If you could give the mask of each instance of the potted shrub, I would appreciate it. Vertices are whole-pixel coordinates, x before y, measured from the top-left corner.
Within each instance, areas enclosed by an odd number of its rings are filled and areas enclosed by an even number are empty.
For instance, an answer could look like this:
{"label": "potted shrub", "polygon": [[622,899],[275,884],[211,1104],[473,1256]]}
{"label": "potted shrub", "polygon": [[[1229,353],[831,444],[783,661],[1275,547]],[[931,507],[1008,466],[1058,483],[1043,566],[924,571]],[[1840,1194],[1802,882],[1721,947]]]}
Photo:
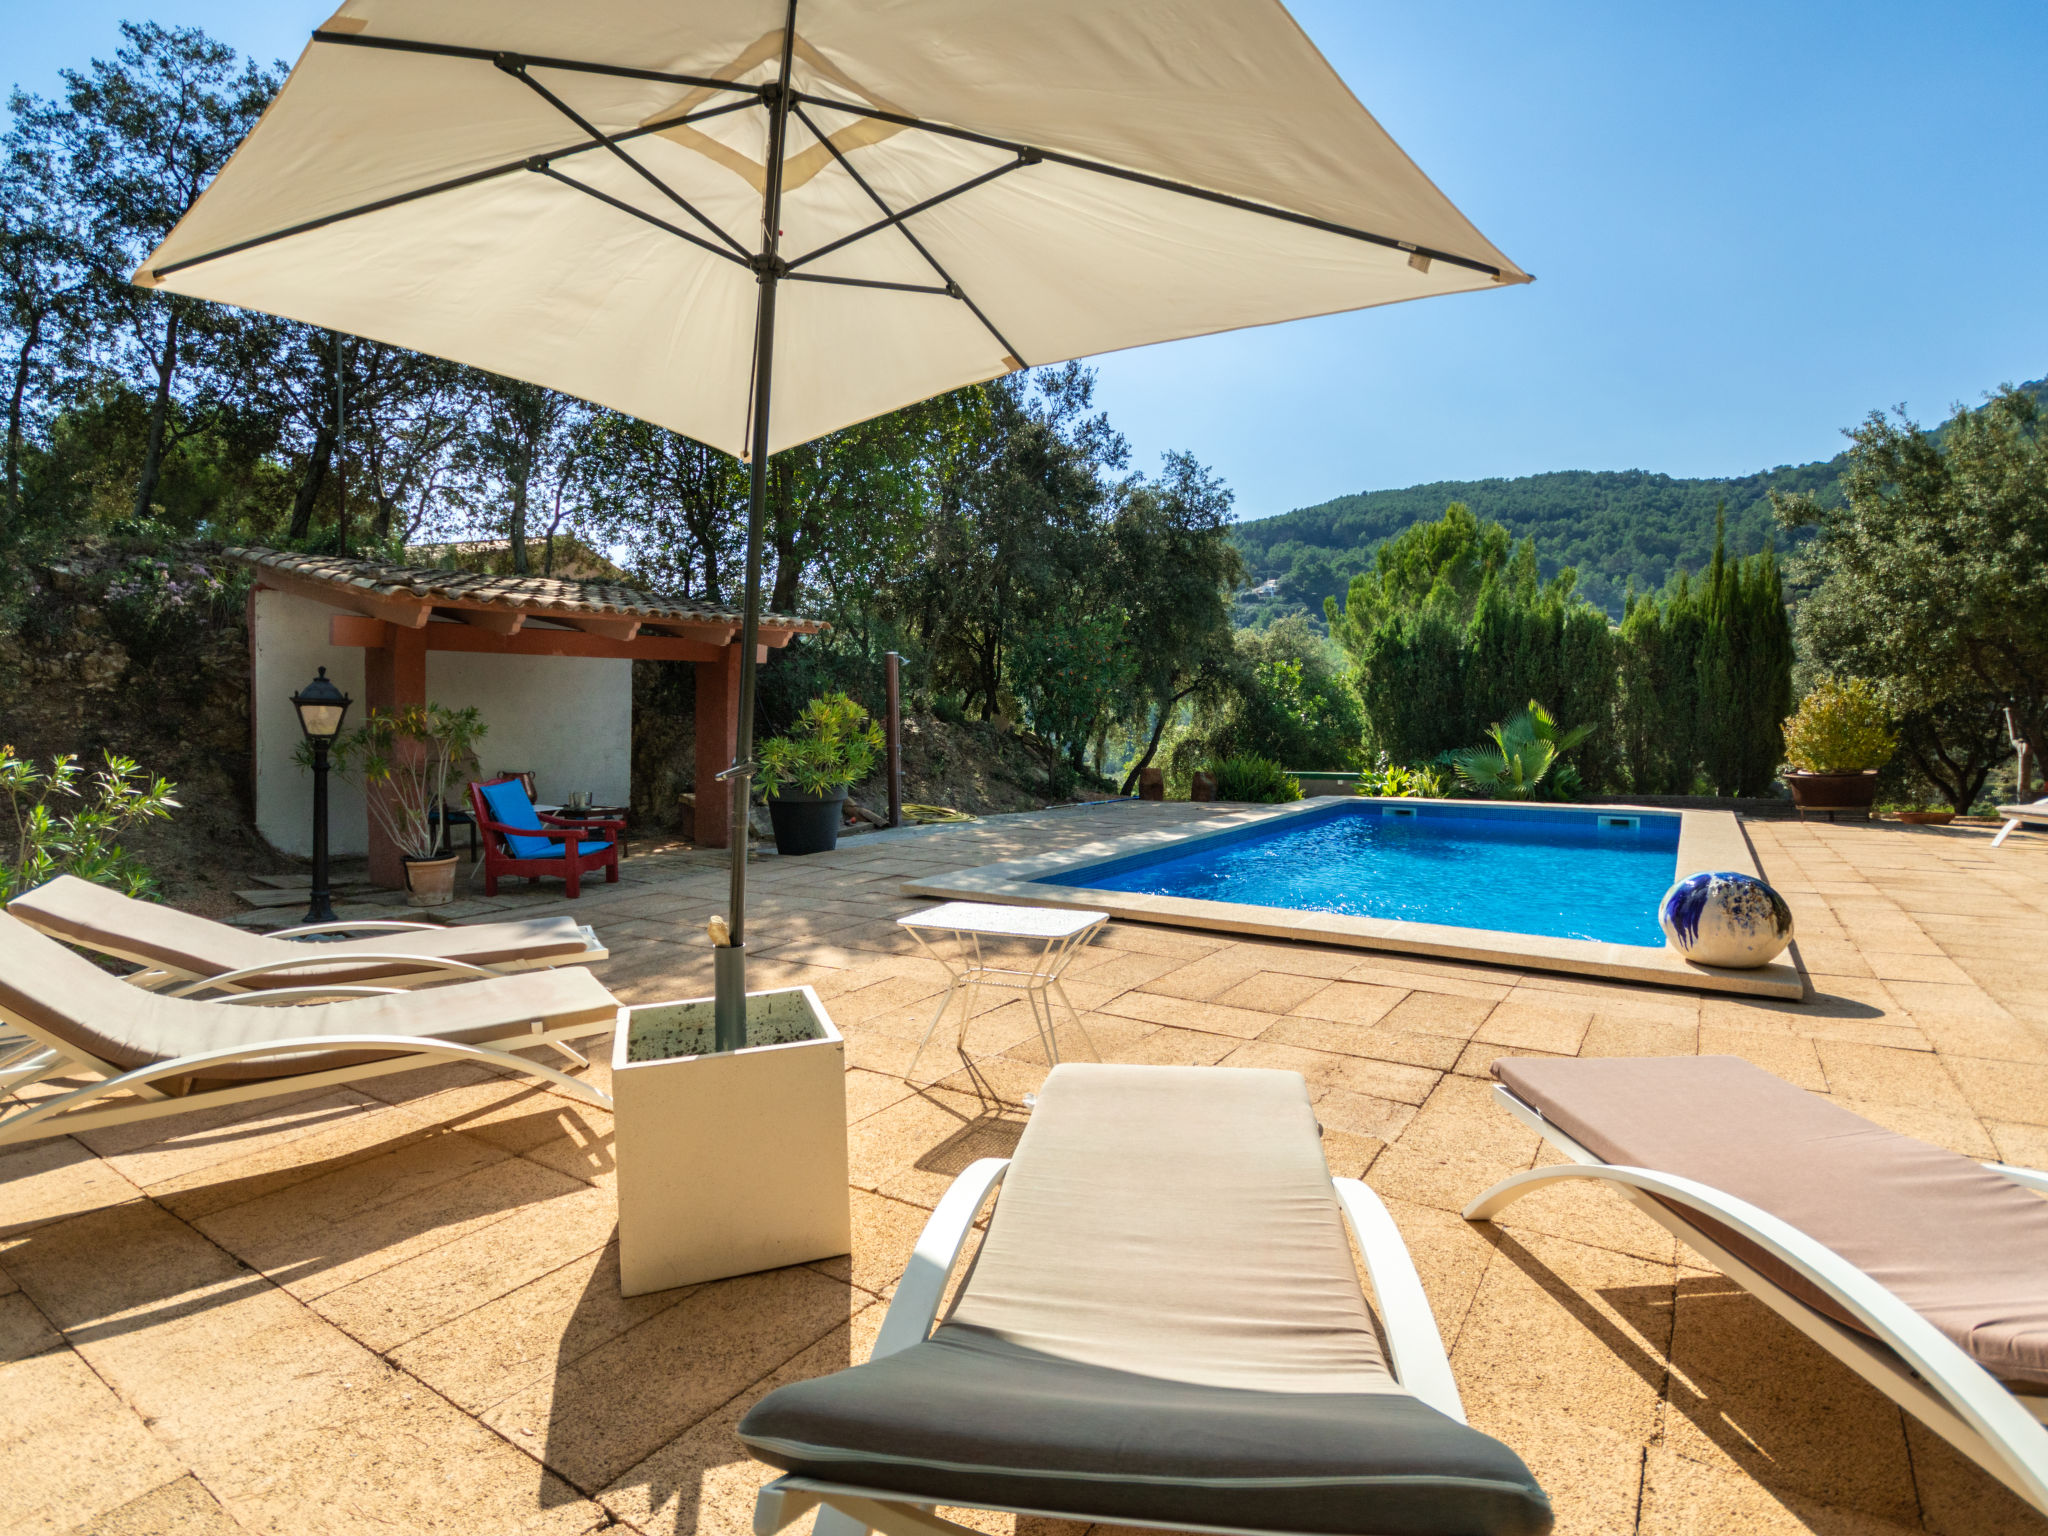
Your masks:
{"label": "potted shrub", "polygon": [[1948,825],[1954,820],[1954,810],[1918,805],[1900,809],[1897,813],[1897,819],[1903,823],[1913,825]]}
{"label": "potted shrub", "polygon": [[1823,811],[1831,818],[1845,810],[1866,818],[1877,798],[1878,772],[1896,751],[1896,739],[1889,727],[1889,714],[1873,687],[1865,679],[1823,679],[1810,691],[1785,726],[1787,768],[1783,775],[1803,818],[1811,811]]}
{"label": "potted shrub", "polygon": [[865,709],[842,691],[811,699],[789,734],[763,742],[758,753],[758,784],[766,797],[779,855],[810,854],[834,850],[850,784],[864,780],[874,768],[884,744],[882,729],[871,721]]}
{"label": "potted shrub", "polygon": [[[458,856],[441,852],[442,826],[439,817],[451,779],[459,777],[459,767],[473,758],[475,745],[487,730],[474,707],[456,710],[430,703],[387,712],[373,709],[364,723],[333,746],[330,764],[338,775],[362,789],[370,813],[398,847],[404,861],[409,903],[421,907],[444,905],[451,900]],[[301,757],[305,761],[310,749],[302,746]]]}
{"label": "potted shrub", "polygon": [[[713,998],[628,1006],[615,1033],[612,1078],[622,1294],[628,1296],[845,1254],[851,1250],[845,1044],[811,987],[748,993],[745,1047],[720,1053],[715,1046]],[[714,943],[722,940],[723,923],[713,922]]]}

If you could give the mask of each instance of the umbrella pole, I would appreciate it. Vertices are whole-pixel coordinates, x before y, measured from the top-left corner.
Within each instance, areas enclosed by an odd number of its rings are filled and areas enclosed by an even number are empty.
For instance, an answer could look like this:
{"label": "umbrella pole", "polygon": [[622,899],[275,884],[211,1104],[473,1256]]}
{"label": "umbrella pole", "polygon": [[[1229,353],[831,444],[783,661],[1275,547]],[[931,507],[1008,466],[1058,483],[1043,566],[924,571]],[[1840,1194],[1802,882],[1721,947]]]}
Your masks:
{"label": "umbrella pole", "polygon": [[765,528],[775,307],[782,265],[778,254],[782,168],[788,114],[796,0],[790,0],[784,33],[779,86],[763,90],[770,113],[763,206],[763,250],[753,263],[759,287],[753,386],[753,410],[749,441],[750,492],[735,761],[729,772],[731,803],[729,843],[731,851],[728,923],[731,959],[715,967],[714,1049],[722,1053],[743,1048],[746,1038],[745,907],[757,677],[757,654]]}

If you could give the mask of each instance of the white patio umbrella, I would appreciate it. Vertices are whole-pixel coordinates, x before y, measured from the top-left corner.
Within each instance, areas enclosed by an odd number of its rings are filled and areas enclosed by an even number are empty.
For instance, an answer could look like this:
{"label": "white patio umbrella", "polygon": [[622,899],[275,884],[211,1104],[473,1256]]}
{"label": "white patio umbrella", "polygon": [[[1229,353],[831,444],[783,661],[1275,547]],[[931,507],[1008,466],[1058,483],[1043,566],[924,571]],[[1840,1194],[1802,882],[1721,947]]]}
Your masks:
{"label": "white patio umbrella", "polygon": [[[134,281],[428,352],[583,397],[750,459],[753,472],[733,826],[731,938],[742,943],[766,454],[932,395],[1026,367],[1181,337],[1529,280],[1454,207],[1372,119],[1276,0],[491,0],[349,0],[316,33],[275,103]],[[720,1048],[740,1042],[740,993],[721,984]]]}

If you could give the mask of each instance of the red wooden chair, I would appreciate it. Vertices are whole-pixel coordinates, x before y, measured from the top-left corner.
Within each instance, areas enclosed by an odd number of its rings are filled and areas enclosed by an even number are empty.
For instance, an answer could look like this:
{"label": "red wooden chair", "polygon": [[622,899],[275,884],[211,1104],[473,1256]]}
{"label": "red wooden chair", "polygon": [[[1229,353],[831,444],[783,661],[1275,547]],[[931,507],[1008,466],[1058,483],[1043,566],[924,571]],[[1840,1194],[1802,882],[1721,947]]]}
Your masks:
{"label": "red wooden chair", "polygon": [[484,838],[484,894],[496,896],[500,876],[564,877],[569,898],[579,897],[582,874],[602,868],[608,884],[618,880],[619,840],[627,825],[622,820],[578,819],[537,812],[520,777],[508,776],[470,784],[473,811]]}

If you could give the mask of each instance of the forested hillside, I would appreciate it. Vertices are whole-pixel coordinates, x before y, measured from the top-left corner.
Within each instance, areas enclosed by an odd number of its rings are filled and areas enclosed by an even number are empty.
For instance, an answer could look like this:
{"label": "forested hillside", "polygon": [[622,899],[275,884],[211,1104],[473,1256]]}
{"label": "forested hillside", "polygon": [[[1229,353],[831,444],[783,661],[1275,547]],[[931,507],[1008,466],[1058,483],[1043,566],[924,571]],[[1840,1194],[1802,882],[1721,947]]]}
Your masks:
{"label": "forested hillside", "polygon": [[[1437,518],[1451,502],[1463,502],[1478,518],[1499,521],[1518,537],[1535,536],[1544,578],[1569,565],[1579,569],[1578,592],[1618,618],[1631,580],[1638,590],[1660,589],[1677,568],[1697,572],[1708,563],[1714,546],[1717,508],[1726,502],[1728,552],[1739,557],[1772,543],[1784,551],[1805,537],[1775,526],[1768,491],[1815,494],[1827,505],[1839,500],[1837,481],[1848,460],[1844,456],[1732,478],[1679,478],[1642,471],[1562,471],[1514,478],[1443,482],[1349,495],[1280,515],[1242,522],[1235,529],[1252,589],[1238,604],[1239,623],[1255,623],[1302,606],[1319,621],[1324,597],[1343,594],[1350,575],[1367,567],[1374,548],[1412,524]],[[2038,397],[2048,392],[2048,379],[2021,386]]]}

